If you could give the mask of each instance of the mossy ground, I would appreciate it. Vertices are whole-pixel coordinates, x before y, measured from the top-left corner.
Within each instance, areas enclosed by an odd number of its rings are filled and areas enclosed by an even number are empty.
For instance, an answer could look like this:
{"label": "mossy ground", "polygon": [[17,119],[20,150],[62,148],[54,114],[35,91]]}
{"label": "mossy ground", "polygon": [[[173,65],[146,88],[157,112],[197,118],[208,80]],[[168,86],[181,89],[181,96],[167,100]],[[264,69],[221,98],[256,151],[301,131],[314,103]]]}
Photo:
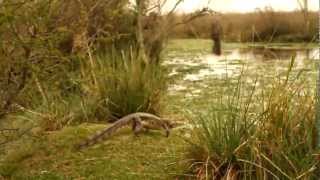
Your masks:
{"label": "mossy ground", "polygon": [[106,125],[86,124],[79,125],[81,126],[63,128],[63,130],[50,133],[43,134],[32,141],[28,142],[23,141],[17,142],[8,154],[0,168],[0,173],[4,178],[19,179],[171,179],[182,174],[182,167],[177,163],[183,154],[186,144],[180,136],[181,132],[175,131],[167,138],[160,132],[156,131],[144,133],[138,137],[134,136],[129,128],[125,128],[115,135],[102,143],[81,151],[75,151],[72,146],[88,136],[106,127]]}

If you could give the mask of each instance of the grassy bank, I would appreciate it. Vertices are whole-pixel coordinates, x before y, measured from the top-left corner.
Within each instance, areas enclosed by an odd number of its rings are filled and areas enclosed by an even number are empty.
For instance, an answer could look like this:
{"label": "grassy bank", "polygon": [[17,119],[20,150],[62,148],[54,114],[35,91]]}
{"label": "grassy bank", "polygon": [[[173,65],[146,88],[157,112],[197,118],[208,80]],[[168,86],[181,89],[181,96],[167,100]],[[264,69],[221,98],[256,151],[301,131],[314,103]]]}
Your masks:
{"label": "grassy bank", "polygon": [[85,138],[106,127],[106,125],[92,124],[83,124],[79,126],[65,128],[59,131],[41,134],[31,140],[27,140],[23,139],[12,144],[7,156],[0,166],[0,173],[3,178],[20,179],[103,179],[174,179],[174,177],[180,175],[183,171],[176,162],[181,158],[184,152],[185,144],[179,137],[180,132],[173,132],[169,138],[165,138],[164,135],[158,132],[152,132],[136,137],[132,134],[130,129],[124,129],[116,135],[102,144],[93,147],[80,152],[74,151],[73,148],[74,143],[79,142]]}

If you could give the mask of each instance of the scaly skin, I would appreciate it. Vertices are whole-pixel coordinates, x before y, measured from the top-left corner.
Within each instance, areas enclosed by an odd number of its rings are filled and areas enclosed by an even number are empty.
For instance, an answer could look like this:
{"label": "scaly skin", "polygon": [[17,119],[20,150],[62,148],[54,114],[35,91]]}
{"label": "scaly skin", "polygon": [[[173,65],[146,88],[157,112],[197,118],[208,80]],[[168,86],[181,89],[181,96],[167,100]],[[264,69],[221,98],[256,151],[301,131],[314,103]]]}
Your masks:
{"label": "scaly skin", "polygon": [[116,121],[112,126],[102,130],[98,132],[94,135],[88,138],[88,139],[81,143],[76,145],[75,149],[79,150],[93,145],[98,143],[104,140],[112,135],[119,129],[123,127],[127,126],[131,124],[133,130],[136,135],[146,128],[146,130],[151,129],[164,129],[166,132],[167,137],[169,136],[169,132],[172,127],[173,129],[173,126],[171,125],[169,120],[164,120],[159,117],[152,114],[140,112],[130,114]]}

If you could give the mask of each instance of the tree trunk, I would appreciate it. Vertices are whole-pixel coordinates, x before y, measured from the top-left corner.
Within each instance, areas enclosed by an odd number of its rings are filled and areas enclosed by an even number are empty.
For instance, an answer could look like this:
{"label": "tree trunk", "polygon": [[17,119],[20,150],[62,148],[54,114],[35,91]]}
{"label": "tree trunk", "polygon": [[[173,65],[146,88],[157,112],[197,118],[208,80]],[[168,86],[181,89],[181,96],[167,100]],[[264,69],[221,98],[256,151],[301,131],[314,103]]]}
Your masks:
{"label": "tree trunk", "polygon": [[136,19],[137,23],[136,28],[136,36],[137,42],[139,53],[139,54],[143,59],[146,63],[147,62],[146,53],[145,54],[144,38],[143,34],[142,19],[143,11],[142,13],[144,6],[144,0],[136,0],[137,11],[137,15]]}
{"label": "tree trunk", "polygon": [[220,23],[216,21],[212,24],[212,28],[211,37],[214,43],[213,48],[213,53],[217,55],[221,55],[221,39],[222,29]]}

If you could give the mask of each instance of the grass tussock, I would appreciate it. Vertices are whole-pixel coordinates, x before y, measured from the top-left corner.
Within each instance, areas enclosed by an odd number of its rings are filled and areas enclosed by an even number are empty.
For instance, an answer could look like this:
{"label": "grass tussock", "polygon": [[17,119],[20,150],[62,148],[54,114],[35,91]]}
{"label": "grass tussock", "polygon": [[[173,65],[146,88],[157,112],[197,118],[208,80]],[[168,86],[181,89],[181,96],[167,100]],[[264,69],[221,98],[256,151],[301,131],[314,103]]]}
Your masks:
{"label": "grass tussock", "polygon": [[263,84],[258,79],[252,84],[244,83],[246,78],[243,73],[236,83],[229,83],[225,88],[221,88],[221,94],[212,98],[212,102],[207,111],[201,112],[192,112],[191,118],[194,126],[194,139],[188,154],[190,172],[196,175],[197,179],[308,179],[316,179],[317,162],[315,157],[316,149],[315,144],[314,97],[306,84],[298,80],[302,73],[294,73],[293,68],[294,61],[292,61],[287,72],[286,76],[280,76],[267,84]]}
{"label": "grass tussock", "polygon": [[96,71],[98,86],[101,98],[100,110],[108,112],[109,120],[122,117],[130,113],[139,112],[146,112],[154,114],[160,114],[162,107],[162,100],[166,90],[166,79],[163,68],[158,65],[146,62],[142,57],[132,52],[128,53],[123,53],[114,55],[100,56],[97,59],[97,64]]}

